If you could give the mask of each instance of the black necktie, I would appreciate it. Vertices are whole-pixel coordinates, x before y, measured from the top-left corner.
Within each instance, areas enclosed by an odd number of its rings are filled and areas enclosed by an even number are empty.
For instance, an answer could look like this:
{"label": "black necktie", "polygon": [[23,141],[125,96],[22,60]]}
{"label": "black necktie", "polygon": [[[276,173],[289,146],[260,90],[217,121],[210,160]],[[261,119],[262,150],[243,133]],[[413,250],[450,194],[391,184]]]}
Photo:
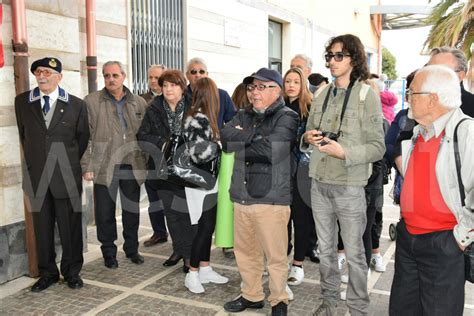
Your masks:
{"label": "black necktie", "polygon": [[50,97],[45,95],[46,96],[43,96],[44,101],[43,112],[45,116],[49,111],[50,109],[50,102],[49,104],[50,98]]}

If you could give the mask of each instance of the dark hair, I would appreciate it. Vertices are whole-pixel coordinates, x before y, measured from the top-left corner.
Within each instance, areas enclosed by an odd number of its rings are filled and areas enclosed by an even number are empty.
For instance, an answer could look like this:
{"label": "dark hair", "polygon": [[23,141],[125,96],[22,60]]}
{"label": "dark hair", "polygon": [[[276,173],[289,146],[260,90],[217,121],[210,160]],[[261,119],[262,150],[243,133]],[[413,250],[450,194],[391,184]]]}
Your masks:
{"label": "dark hair", "polygon": [[240,83],[235,89],[233,93],[231,98],[233,102],[237,109],[242,109],[250,103],[247,96],[246,84],[242,83]]}
{"label": "dark hair", "polygon": [[163,88],[163,84],[165,81],[179,85],[182,89],[184,94],[186,90],[186,80],[182,72],[178,70],[174,69],[170,69],[163,72],[160,77],[158,81],[159,86]]}
{"label": "dark hair", "polygon": [[349,54],[351,58],[351,64],[353,68],[350,77],[350,81],[364,81],[368,79],[370,74],[369,72],[365,50],[363,44],[357,36],[350,34],[346,34],[331,38],[325,48],[326,53],[329,53],[331,48],[337,43],[341,43],[343,52]]}
{"label": "dark hair", "polygon": [[301,117],[303,118],[308,116],[309,112],[308,110],[311,104],[312,96],[309,90],[307,80],[304,75],[302,69],[295,67],[288,70],[285,74],[283,78],[283,96],[286,101],[290,100],[286,93],[285,84],[286,77],[291,73],[295,73],[299,76],[300,80],[301,89],[298,95],[298,100],[300,112]]}
{"label": "dark hair", "polygon": [[323,82],[325,82],[327,85],[329,82],[328,78],[318,73],[313,73],[308,77],[308,81],[314,86],[318,86]]}
{"label": "dark hair", "polygon": [[211,129],[212,129],[213,139],[215,140],[219,139],[218,114],[219,116],[220,103],[218,89],[216,85],[213,80],[207,77],[199,79],[196,83],[196,85],[193,91],[192,106],[186,116],[193,116],[197,113],[200,112],[207,116],[209,120]]}
{"label": "dark hair", "polygon": [[[417,69],[413,71],[406,77],[406,87],[405,85],[406,90],[408,90],[415,76],[417,71],[419,70]],[[408,102],[408,97],[406,94],[405,98]]]}

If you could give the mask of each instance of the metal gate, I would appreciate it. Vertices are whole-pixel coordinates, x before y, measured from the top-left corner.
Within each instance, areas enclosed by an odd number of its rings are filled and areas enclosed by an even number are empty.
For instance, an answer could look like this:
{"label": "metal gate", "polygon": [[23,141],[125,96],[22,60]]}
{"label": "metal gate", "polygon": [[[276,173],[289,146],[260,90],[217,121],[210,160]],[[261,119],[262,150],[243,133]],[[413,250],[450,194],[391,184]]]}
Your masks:
{"label": "metal gate", "polygon": [[131,33],[132,55],[133,89],[134,93],[141,94],[148,90],[147,77],[147,70],[150,65],[155,64],[163,64],[168,68],[183,69],[184,57],[184,15],[183,0],[131,0]]}

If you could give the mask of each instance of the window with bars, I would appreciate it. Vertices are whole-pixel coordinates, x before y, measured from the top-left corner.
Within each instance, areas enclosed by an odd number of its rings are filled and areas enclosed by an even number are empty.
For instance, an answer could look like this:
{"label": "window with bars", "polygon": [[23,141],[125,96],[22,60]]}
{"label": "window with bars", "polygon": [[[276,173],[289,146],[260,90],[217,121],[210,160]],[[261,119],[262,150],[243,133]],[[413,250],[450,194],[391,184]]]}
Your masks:
{"label": "window with bars", "polygon": [[148,90],[147,73],[148,67],[153,64],[163,64],[168,68],[183,69],[184,57],[184,0],[131,0],[131,35],[132,57],[133,89],[134,93],[140,94],[144,93]]}

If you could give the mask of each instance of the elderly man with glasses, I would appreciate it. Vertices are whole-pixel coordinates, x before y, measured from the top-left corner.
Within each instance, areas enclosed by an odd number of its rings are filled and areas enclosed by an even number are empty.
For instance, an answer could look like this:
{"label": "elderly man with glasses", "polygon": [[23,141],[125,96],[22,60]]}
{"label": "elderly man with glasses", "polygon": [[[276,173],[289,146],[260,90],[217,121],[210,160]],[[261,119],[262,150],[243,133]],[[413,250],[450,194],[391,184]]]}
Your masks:
{"label": "elderly man with glasses", "polygon": [[474,193],[473,186],[474,182],[473,163],[474,122],[459,109],[461,105],[461,93],[457,76],[453,70],[443,65],[431,65],[418,70],[407,94],[410,104],[408,115],[420,124],[415,127],[412,139],[403,142],[402,172],[404,181],[400,199],[401,219],[397,226],[397,231],[394,280],[392,284],[389,309],[390,315],[463,315],[465,292],[464,249],[469,246],[474,238]]}
{"label": "elderly man with glasses", "polygon": [[[186,93],[192,98],[192,93],[197,81],[201,78],[208,77],[207,66],[205,62],[202,58],[193,58],[189,60],[187,65],[186,76],[189,82]],[[229,95],[226,91],[222,89],[218,89],[220,103],[220,107],[218,119],[218,124],[219,128],[223,127],[224,123],[229,122],[234,116],[236,112],[235,107]]]}
{"label": "elderly man with glasses", "polygon": [[287,227],[289,219],[292,196],[291,179],[296,167],[291,154],[296,138],[299,116],[286,106],[281,94],[283,85],[282,78],[278,72],[266,68],[262,68],[242,81],[251,93],[251,104],[243,110],[239,111],[232,121],[225,126],[221,133],[222,148],[228,152],[235,152],[235,162],[230,191],[231,199],[234,203],[234,251],[239,271],[243,280],[240,298],[223,305],[227,312],[239,312],[249,308],[263,308],[265,296],[262,285],[262,276],[264,269],[264,255],[267,261],[270,278],[269,284],[270,292],[269,300],[272,307],[272,315],[286,315],[289,295],[285,288],[288,272],[287,246],[288,242]]}
{"label": "elderly man with glasses", "polygon": [[[69,94],[59,86],[62,76],[62,64],[57,58],[48,57],[35,61],[31,66],[31,71],[35,76],[38,86],[32,90],[19,95],[15,99],[15,110],[21,146],[23,150],[23,189],[30,202],[36,240],[40,278],[30,289],[34,292],[40,292],[57,282],[61,272],[69,288],[76,289],[83,287],[83,282],[79,275],[83,264],[82,214],[81,207],[82,180],[80,160],[88,145],[89,134],[88,117],[86,105],[81,99]],[[57,222],[62,249],[62,256],[59,272],[56,263],[55,243],[54,238],[55,222]]]}

